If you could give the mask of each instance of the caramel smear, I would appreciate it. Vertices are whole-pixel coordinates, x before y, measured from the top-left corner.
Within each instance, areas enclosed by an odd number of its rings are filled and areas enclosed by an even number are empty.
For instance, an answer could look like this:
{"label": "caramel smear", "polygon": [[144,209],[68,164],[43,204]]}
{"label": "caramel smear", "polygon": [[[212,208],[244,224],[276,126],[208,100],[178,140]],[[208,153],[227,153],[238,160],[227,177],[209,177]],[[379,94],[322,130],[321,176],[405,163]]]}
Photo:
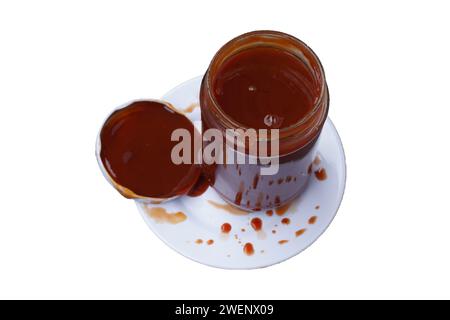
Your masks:
{"label": "caramel smear", "polygon": [[325,169],[323,168],[321,168],[319,169],[314,172],[315,176],[319,181],[323,181],[327,179],[327,173]]}
{"label": "caramel smear", "polygon": [[289,209],[291,204],[288,204],[284,205],[275,209],[276,214],[280,216],[284,215]]}
{"label": "caramel smear", "polygon": [[165,208],[159,207],[145,207],[145,209],[148,215],[158,223],[165,223],[176,224],[184,222],[187,218],[187,217],[184,213],[180,212],[172,213],[168,213]]}
{"label": "caramel smear", "polygon": [[295,233],[296,237],[298,237],[302,235],[306,232],[306,229],[299,229],[301,230],[297,230]]}
{"label": "caramel smear", "polygon": [[249,213],[243,210],[241,210],[229,204],[221,204],[211,200],[208,200],[209,203],[216,208],[226,211],[231,214],[236,215],[242,216],[243,215],[248,215]]}
{"label": "caramel smear", "polygon": [[288,240],[282,240],[278,241],[279,244],[282,245],[288,242]]}
{"label": "caramel smear", "polygon": [[182,110],[185,113],[189,113],[193,112],[194,109],[200,106],[199,105],[198,103],[193,103],[189,105],[189,106]]}
{"label": "caramel smear", "polygon": [[317,216],[311,216],[308,221],[308,224],[312,225],[316,223],[317,221]]}
{"label": "caramel smear", "polygon": [[198,239],[194,242],[197,244],[202,244],[203,242],[203,240],[202,239]]}

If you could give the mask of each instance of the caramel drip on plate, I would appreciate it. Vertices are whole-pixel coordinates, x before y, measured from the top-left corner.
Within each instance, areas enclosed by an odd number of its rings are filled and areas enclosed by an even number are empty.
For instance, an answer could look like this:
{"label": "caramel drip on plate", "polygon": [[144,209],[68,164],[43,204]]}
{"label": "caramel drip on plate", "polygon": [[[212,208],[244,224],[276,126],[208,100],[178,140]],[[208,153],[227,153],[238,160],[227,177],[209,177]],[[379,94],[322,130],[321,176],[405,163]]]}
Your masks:
{"label": "caramel drip on plate", "polygon": [[250,256],[254,254],[254,248],[252,244],[253,243],[246,243],[244,246],[243,250],[246,255]]}
{"label": "caramel drip on plate", "polygon": [[308,221],[308,224],[312,225],[316,223],[317,221],[317,216],[311,216]]}
{"label": "caramel drip on plate", "polygon": [[199,105],[198,103],[191,103],[189,106],[182,110],[185,113],[189,113],[193,112],[194,109],[200,106]]}
{"label": "caramel drip on plate", "polygon": [[187,219],[187,217],[183,212],[169,213],[167,212],[165,208],[160,207],[156,207],[148,208],[150,207],[145,207],[146,213],[147,211],[148,216],[155,220],[158,223],[164,223],[177,224],[183,222]]}
{"label": "caramel drip on plate", "polygon": [[319,181],[323,181],[327,179],[327,173],[325,169],[323,168],[321,168],[319,169],[314,172],[315,176]]}
{"label": "caramel drip on plate", "polygon": [[288,204],[284,205],[275,209],[276,214],[280,216],[285,214],[289,209],[291,204]]}
{"label": "caramel drip on plate", "polygon": [[248,215],[249,213],[245,211],[239,209],[231,205],[226,203],[224,204],[218,203],[214,201],[210,200],[208,200],[208,203],[212,205],[213,207],[226,211],[231,214],[236,215]]}

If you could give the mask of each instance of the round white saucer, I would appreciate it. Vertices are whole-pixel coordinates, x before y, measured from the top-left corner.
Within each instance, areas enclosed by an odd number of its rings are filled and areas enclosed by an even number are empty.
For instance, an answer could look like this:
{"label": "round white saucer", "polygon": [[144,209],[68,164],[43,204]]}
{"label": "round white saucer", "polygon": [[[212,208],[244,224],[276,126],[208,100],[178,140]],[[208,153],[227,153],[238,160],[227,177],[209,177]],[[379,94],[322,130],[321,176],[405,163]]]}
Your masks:
{"label": "round white saucer", "polygon": [[[325,168],[328,178],[321,181],[312,176],[306,191],[290,205],[288,211],[281,216],[274,212],[270,217],[264,212],[235,215],[210,203],[226,204],[211,187],[200,197],[191,197],[185,196],[169,202],[157,205],[146,205],[136,202],[140,213],[149,227],[162,241],[179,253],[193,260],[209,266],[230,269],[248,269],[266,267],[283,261],[296,255],[312,244],[327,228],[336,214],[343,196],[346,179],[346,168],[344,151],[338,133],[328,117],[318,143],[318,152],[322,162],[317,166]],[[199,127],[200,121],[200,109],[198,105],[198,99],[201,77],[197,77],[181,84],[166,94],[162,99],[171,103],[177,108],[185,111],[187,116]],[[176,223],[163,223],[164,219],[156,219],[150,213],[152,207],[162,207],[169,213],[183,212],[187,217],[184,221],[174,219]],[[263,231],[255,232],[250,224],[251,219],[258,216],[263,222]],[[247,243],[253,243],[254,254],[250,256],[244,253],[243,247]],[[227,234],[221,232],[222,223],[229,223],[233,229]],[[289,224],[282,224],[283,217],[290,220]]]}

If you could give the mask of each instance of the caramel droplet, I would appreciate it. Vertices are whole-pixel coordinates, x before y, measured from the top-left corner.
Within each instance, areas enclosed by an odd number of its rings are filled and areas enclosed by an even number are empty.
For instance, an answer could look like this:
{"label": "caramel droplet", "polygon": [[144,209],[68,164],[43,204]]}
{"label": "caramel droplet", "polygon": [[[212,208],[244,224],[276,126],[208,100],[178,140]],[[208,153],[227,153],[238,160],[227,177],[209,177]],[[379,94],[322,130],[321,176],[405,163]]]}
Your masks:
{"label": "caramel droplet", "polygon": [[212,245],[214,242],[214,240],[210,239],[206,242],[208,245]]}
{"label": "caramel droplet", "polygon": [[197,244],[202,244],[203,242],[203,240],[202,239],[198,239],[194,242]]}
{"label": "caramel droplet", "polygon": [[272,216],[273,214],[273,210],[269,210],[267,211],[266,212],[267,217],[268,216]]}
{"label": "caramel droplet", "polygon": [[315,224],[317,220],[317,216],[313,216],[309,218],[308,223],[311,225]]}
{"label": "caramel droplet", "polygon": [[251,225],[255,231],[260,231],[262,228],[263,223],[261,219],[259,218],[253,218],[251,221]]}
{"label": "caramel droplet", "polygon": [[296,237],[298,237],[302,235],[306,232],[306,229],[299,229],[301,230],[297,230],[295,233]]}
{"label": "caramel droplet", "polygon": [[254,176],[253,183],[253,189],[256,189],[259,181],[259,174],[257,174]]}
{"label": "caramel droplet", "polygon": [[281,221],[282,224],[289,225],[290,223],[290,219],[288,218],[283,218]]}
{"label": "caramel droplet", "polygon": [[254,248],[252,244],[253,243],[246,243],[243,248],[244,253],[249,256],[250,256],[254,254]]}
{"label": "caramel droplet", "polygon": [[288,242],[288,240],[282,240],[278,241],[279,244],[282,245]]}
{"label": "caramel droplet", "polygon": [[241,182],[239,186],[239,189],[237,193],[236,194],[234,203],[239,206],[241,203],[243,196],[244,188],[245,190],[244,182]]}
{"label": "caramel droplet", "polygon": [[240,205],[242,200],[242,192],[240,191],[238,192],[237,193],[235,199],[235,203],[236,205]]}
{"label": "caramel droplet", "polygon": [[316,170],[314,173],[316,177],[319,181],[322,181],[327,179],[327,173],[325,169],[323,168],[319,168],[321,169]]}
{"label": "caramel droplet", "polygon": [[232,228],[231,224],[227,223],[224,223],[223,225],[222,223],[221,230],[223,233],[229,233],[232,229]]}

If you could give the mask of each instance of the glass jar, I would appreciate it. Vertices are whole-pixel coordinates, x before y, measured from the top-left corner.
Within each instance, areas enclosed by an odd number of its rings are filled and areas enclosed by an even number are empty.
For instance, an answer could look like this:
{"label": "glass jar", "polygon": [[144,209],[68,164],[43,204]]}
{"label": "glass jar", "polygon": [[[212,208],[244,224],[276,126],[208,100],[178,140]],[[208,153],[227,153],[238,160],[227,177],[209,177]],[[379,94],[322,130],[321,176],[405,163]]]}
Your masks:
{"label": "glass jar", "polygon": [[[328,90],[323,69],[317,56],[306,44],[294,37],[284,33],[273,31],[255,31],[237,37],[225,44],[214,56],[203,78],[200,90],[200,101],[203,131],[212,128],[217,129],[224,133],[228,129],[250,129],[244,124],[239,122],[238,117],[232,117],[226,113],[217,100],[213,86],[216,77],[220,76],[221,67],[231,57],[245,50],[266,47],[282,50],[292,55],[302,64],[306,71],[303,80],[305,84],[304,88],[312,99],[312,108],[297,121],[285,127],[279,128],[279,155],[274,156],[280,165],[277,173],[272,175],[261,175],[261,168],[267,165],[258,158],[257,163],[252,164],[248,161],[244,164],[217,164],[204,165],[204,171],[212,187],[229,203],[242,209],[253,211],[265,210],[285,205],[296,198],[305,190],[312,172],[312,164],[316,155],[316,144],[327,116],[329,101]],[[224,143],[227,149],[223,152],[230,154],[242,152],[234,146]],[[248,160],[252,155],[245,149],[245,156]]]}

